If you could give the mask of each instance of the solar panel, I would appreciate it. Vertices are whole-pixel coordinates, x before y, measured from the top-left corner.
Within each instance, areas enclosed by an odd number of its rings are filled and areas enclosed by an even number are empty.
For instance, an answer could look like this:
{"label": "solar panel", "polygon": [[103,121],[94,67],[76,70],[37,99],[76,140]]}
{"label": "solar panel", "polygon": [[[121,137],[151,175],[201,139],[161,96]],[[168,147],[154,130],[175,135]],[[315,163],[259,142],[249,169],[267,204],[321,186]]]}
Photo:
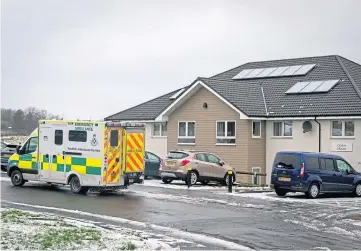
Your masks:
{"label": "solar panel", "polygon": [[324,81],[315,91],[316,92],[327,92],[336,85],[339,81],[340,80],[326,80],[328,81]]}
{"label": "solar panel", "polygon": [[257,75],[261,73],[263,70],[264,72],[264,68],[260,68],[258,69],[254,69],[254,70],[244,77],[245,78],[253,78],[257,77]]}
{"label": "solar panel", "polygon": [[246,69],[244,70],[243,70],[238,74],[234,77],[232,78],[235,79],[241,79],[243,78],[248,74],[254,70],[252,69]]}
{"label": "solar panel", "polygon": [[268,77],[272,77],[279,76],[289,68],[291,66],[287,66],[283,67],[279,67],[274,71],[270,74],[269,73]]}
{"label": "solar panel", "polygon": [[266,77],[278,68],[276,67],[272,67],[274,68],[265,68],[264,71],[262,71],[258,76],[257,74],[257,78]]}
{"label": "solar panel", "polygon": [[313,82],[308,82],[310,83],[298,92],[302,93],[308,93],[313,92],[325,81],[311,81]]}
{"label": "solar panel", "polygon": [[280,75],[282,76],[289,76],[293,75],[296,71],[302,67],[302,65],[295,65],[297,66],[292,66],[290,67],[285,71]]}
{"label": "solar panel", "polygon": [[170,100],[176,99],[185,89],[184,88],[180,90],[176,93],[170,97]]}
{"label": "solar panel", "polygon": [[293,75],[304,75],[308,73],[309,71],[315,67],[315,64],[307,64],[309,65],[304,65],[299,69],[295,72],[294,73]]}
{"label": "solar panel", "polygon": [[311,82],[297,82],[296,84],[292,86],[289,90],[286,91],[287,94],[293,93],[297,93],[310,83]]}

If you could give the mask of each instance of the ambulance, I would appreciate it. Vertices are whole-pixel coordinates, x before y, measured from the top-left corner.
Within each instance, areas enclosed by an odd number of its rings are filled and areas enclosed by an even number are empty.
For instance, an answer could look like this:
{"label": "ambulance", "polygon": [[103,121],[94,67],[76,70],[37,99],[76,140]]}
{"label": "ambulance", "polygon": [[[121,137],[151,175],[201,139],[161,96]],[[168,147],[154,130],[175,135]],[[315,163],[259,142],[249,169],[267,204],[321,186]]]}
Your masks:
{"label": "ambulance", "polygon": [[143,183],[144,178],[145,130],[145,124],[116,122],[73,121],[54,120],[40,120],[37,128],[9,159],[7,172],[14,186],[21,186],[28,181],[40,181],[55,185],[69,185],[72,192],[78,194],[85,194],[88,190],[95,191],[112,191],[125,188],[134,183]]}

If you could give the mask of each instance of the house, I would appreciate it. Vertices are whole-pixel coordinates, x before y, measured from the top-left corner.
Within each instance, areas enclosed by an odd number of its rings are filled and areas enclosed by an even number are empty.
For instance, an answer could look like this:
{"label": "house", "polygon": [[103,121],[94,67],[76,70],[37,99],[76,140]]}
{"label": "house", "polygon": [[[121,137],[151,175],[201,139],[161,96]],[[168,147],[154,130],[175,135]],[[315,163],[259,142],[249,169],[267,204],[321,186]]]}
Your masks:
{"label": "house", "polygon": [[[327,56],[279,60],[248,63],[221,73],[209,78],[198,78],[189,86],[120,113],[105,119],[135,119],[131,116],[127,117],[123,114],[136,114],[138,120],[150,120],[155,132],[154,123],[166,123],[167,137],[162,143],[167,150],[183,148],[200,149],[214,152],[241,171],[266,172],[268,177],[260,182],[269,183],[273,158],[276,152],[284,150],[326,152],[333,152],[346,158],[355,169],[361,172],[361,65],[340,56]],[[238,178],[245,182],[252,182],[251,176],[242,176]],[[173,100],[168,98],[177,94]],[[157,140],[153,137],[150,141]]]}

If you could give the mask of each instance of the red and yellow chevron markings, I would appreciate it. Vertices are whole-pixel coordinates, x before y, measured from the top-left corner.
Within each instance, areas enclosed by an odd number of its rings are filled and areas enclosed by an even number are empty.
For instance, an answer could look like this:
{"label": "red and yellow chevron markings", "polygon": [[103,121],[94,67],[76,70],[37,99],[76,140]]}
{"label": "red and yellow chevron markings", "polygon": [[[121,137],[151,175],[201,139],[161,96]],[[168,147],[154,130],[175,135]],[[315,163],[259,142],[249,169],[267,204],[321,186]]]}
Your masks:
{"label": "red and yellow chevron markings", "polygon": [[108,159],[107,178],[107,183],[115,183],[119,182],[120,178],[120,157],[121,149],[120,151],[121,146],[120,141],[121,143],[121,130],[119,129],[115,129],[118,130],[118,142],[117,146],[114,147],[110,146],[110,140],[108,146],[109,147],[108,152]]}
{"label": "red and yellow chevron markings", "polygon": [[[106,164],[105,168],[106,166],[106,169],[108,165],[107,154],[108,139],[109,129],[109,128],[105,128],[104,133],[104,148],[103,146],[104,154],[104,164]],[[103,184],[106,184],[107,178],[107,171],[105,170],[103,170]]]}
{"label": "red and yellow chevron markings", "polygon": [[127,135],[127,162],[126,164],[127,172],[142,172],[144,169],[144,137],[142,133],[130,133],[128,134]]}

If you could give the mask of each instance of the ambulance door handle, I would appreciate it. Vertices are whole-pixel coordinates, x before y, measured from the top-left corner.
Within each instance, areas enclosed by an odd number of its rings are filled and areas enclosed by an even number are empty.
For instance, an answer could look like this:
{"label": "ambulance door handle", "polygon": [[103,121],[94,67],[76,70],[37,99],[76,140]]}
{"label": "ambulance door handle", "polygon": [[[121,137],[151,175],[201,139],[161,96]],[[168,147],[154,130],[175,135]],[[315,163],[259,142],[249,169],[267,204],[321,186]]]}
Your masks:
{"label": "ambulance door handle", "polygon": [[45,154],[45,158],[49,158],[49,155],[47,154]]}
{"label": "ambulance door handle", "polygon": [[55,159],[58,157],[55,155],[52,156],[54,160]]}
{"label": "ambulance door handle", "polygon": [[116,162],[119,162],[119,158],[116,158]]}

